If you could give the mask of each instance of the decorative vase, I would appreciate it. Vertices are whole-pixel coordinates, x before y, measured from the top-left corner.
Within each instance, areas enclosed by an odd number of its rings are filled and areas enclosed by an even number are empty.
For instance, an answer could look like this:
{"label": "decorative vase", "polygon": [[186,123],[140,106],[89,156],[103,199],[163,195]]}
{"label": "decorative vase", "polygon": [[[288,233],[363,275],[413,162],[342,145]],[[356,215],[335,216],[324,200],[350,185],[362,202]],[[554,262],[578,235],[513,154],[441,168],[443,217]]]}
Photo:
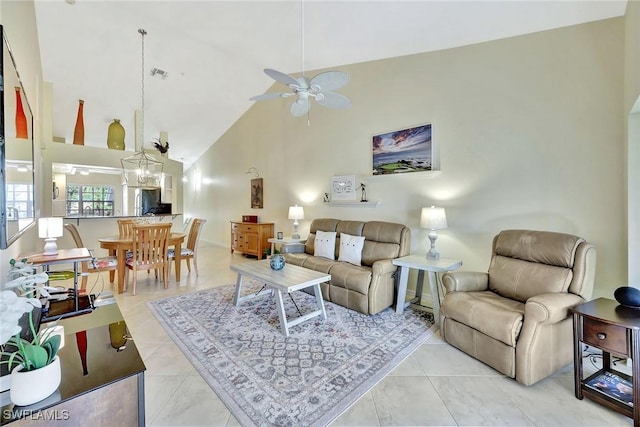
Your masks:
{"label": "decorative vase", "polygon": [[270,257],[270,266],[272,270],[278,271],[283,269],[285,265],[285,257],[280,254],[276,254]]}
{"label": "decorative vase", "polygon": [[108,128],[107,145],[109,149],[125,150],[125,129],[121,124],[119,119],[114,119]]}
{"label": "decorative vase", "polygon": [[24,406],[33,404],[46,398],[55,392],[59,387],[61,380],[61,369],[59,356],[56,356],[52,363],[39,369],[23,372],[21,365],[13,369],[11,375],[10,399],[15,405]]}
{"label": "decorative vase", "polygon": [[616,289],[614,293],[614,296],[617,302],[626,307],[640,309],[640,290],[636,288],[628,286],[623,286]]}
{"label": "decorative vase", "polygon": [[15,118],[16,134],[16,138],[24,139],[28,139],[28,126],[26,116],[24,112],[22,101],[21,90],[19,86],[15,86],[16,102],[16,111]]}
{"label": "decorative vase", "polygon": [[73,144],[78,145],[84,145],[84,128],[83,111],[84,101],[79,99],[79,103],[76,122],[74,132]]}

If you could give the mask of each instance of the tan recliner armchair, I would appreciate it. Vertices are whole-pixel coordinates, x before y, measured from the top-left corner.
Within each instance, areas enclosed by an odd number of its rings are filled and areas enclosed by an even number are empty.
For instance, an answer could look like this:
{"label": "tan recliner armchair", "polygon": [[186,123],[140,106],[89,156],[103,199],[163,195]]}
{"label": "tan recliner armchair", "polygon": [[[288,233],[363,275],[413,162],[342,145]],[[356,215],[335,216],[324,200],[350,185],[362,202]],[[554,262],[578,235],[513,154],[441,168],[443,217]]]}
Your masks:
{"label": "tan recliner armchair", "polygon": [[573,361],[572,327],[571,307],[589,300],[593,292],[596,258],[595,247],[579,237],[555,232],[520,230],[505,230],[493,239],[493,251],[488,272],[452,272],[444,274],[442,280],[446,290],[440,313],[441,333],[447,342],[524,385],[531,385]]}

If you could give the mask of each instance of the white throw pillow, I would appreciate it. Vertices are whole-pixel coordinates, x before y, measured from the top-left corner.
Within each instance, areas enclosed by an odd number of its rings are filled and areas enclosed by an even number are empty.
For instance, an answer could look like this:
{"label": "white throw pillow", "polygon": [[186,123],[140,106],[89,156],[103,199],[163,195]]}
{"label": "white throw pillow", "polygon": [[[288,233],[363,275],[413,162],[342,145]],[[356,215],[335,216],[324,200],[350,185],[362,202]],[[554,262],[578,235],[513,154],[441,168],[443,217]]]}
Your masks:
{"label": "white throw pillow", "polygon": [[364,236],[355,236],[343,233],[340,233],[340,244],[338,261],[344,261],[359,266],[361,265],[361,259],[365,238]]}
{"label": "white throw pillow", "polygon": [[335,246],[336,232],[326,232],[317,230],[314,243],[314,256],[319,256],[327,258],[335,261]]}

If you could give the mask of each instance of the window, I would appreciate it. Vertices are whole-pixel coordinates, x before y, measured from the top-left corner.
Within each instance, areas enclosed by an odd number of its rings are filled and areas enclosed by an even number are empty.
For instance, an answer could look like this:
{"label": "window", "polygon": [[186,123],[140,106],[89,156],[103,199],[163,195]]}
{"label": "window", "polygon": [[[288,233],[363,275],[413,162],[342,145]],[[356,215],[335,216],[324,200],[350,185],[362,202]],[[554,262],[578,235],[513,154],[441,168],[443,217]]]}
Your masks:
{"label": "window", "polygon": [[81,185],[67,184],[67,193],[66,212],[68,216],[114,216],[114,187],[102,185]]}
{"label": "window", "polygon": [[28,183],[6,183],[7,191],[6,199],[7,213],[7,220],[16,220],[20,218],[35,218],[34,210],[33,191],[33,185]]}

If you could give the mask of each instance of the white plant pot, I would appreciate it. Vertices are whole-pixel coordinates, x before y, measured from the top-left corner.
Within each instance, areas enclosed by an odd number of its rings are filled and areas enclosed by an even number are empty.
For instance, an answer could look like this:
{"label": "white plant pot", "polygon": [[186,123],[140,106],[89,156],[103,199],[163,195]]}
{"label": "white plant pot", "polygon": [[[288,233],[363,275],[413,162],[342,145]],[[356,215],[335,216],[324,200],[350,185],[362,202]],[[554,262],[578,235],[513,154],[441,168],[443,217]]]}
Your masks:
{"label": "white plant pot", "polygon": [[22,406],[30,405],[46,398],[57,390],[61,381],[61,370],[59,357],[57,355],[51,364],[37,370],[22,372],[22,365],[12,369],[11,378],[10,399],[15,405]]}

